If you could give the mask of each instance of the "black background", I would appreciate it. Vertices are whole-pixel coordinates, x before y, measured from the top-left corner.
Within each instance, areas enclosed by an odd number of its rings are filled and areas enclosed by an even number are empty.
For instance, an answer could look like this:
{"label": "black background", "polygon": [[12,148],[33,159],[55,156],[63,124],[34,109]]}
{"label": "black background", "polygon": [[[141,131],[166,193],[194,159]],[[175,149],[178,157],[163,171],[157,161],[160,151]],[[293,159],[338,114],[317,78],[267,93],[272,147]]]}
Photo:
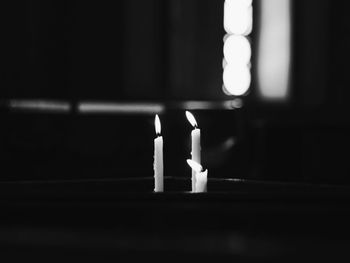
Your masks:
{"label": "black background", "polygon": [[[154,126],[153,116],[140,114],[131,116],[109,115],[80,115],[76,110],[79,102],[89,100],[100,102],[143,102],[176,103],[188,100],[201,100],[220,101],[232,99],[222,92],[222,75],[223,1],[175,0],[163,1],[159,0],[139,1],[133,0],[114,3],[99,3],[87,1],[26,1],[22,3],[7,2],[1,3],[2,46],[1,59],[1,86],[0,95],[2,99],[1,138],[2,168],[9,171],[2,175],[1,179],[110,178],[152,176]],[[216,110],[194,111],[203,133],[203,157],[212,177],[235,177],[289,181],[349,183],[349,171],[346,153],[350,146],[347,101],[349,97],[347,63],[349,59],[349,26],[346,1],[293,1],[293,64],[290,100],[284,104],[264,103],[258,98],[255,78],[244,108],[236,111]],[[166,171],[168,175],[186,176],[190,172],[184,160],[189,157],[189,136],[191,128],[185,119],[183,110],[169,110],[161,116],[164,130]],[[10,99],[44,99],[65,101],[72,104],[72,111],[68,114],[16,112],[5,107]],[[254,1],[255,23],[251,39],[255,51],[258,29],[259,3]],[[234,138],[237,144],[231,150],[224,150],[220,145]]]}
{"label": "black background", "polygon": [[[15,261],[34,259],[46,262],[78,261],[111,262],[136,260],[170,262],[188,261],[217,262],[296,262],[317,260],[333,262],[349,257],[349,169],[350,129],[348,102],[350,96],[348,67],[350,39],[347,1],[315,0],[293,1],[293,60],[290,99],[284,103],[270,103],[259,100],[255,77],[249,94],[244,100],[244,107],[237,110],[218,108],[193,111],[202,130],[203,165],[209,169],[209,193],[195,195],[188,192],[191,172],[184,161],[190,156],[190,126],[185,119],[183,103],[189,100],[206,100],[218,103],[233,99],[222,93],[223,0],[129,0],[109,2],[95,1],[32,1],[21,2],[5,1],[0,2],[1,45],[0,70],[0,240],[2,257],[10,256]],[[165,146],[165,175],[179,178],[166,178],[165,185],[169,192],[153,194],[153,163],[154,115],[143,112],[136,114],[81,114],[78,110],[79,104],[85,101],[122,103],[135,102],[160,103],[167,109],[161,116]],[[56,112],[12,107],[14,102],[25,99],[65,102],[72,106],[69,112]],[[254,51],[252,68],[255,72],[260,1],[254,1],[254,29],[251,38]],[[240,178],[253,180],[215,180],[215,178]],[[333,186],[318,185],[326,182]]]}

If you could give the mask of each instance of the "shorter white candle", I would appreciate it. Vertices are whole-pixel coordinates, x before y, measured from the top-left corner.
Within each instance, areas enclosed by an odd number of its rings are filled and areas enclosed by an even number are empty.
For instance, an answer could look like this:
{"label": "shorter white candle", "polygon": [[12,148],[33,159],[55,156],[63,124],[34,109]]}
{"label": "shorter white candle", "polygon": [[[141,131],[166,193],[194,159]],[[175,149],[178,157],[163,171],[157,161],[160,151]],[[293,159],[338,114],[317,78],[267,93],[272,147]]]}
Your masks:
{"label": "shorter white candle", "polygon": [[[191,133],[191,151],[192,161],[196,162],[200,164],[201,162],[201,131],[198,127],[197,121],[196,120],[192,113],[188,111],[186,111],[186,116],[188,120],[193,127],[194,128]],[[195,192],[196,179],[195,172],[196,171],[192,171],[192,191]]]}
{"label": "shorter white candle", "polygon": [[198,163],[192,160],[187,160],[188,165],[190,166],[195,173],[196,180],[195,183],[195,188],[193,192],[198,193],[208,192],[207,191],[207,184],[208,170],[203,171],[203,167]]}
{"label": "shorter white candle", "polygon": [[163,162],[163,138],[161,135],[161,125],[160,120],[158,115],[156,115],[155,120],[155,128],[157,137],[154,141],[154,173],[155,187],[154,191],[157,192],[163,192],[164,190],[164,182],[163,169],[164,171]]}

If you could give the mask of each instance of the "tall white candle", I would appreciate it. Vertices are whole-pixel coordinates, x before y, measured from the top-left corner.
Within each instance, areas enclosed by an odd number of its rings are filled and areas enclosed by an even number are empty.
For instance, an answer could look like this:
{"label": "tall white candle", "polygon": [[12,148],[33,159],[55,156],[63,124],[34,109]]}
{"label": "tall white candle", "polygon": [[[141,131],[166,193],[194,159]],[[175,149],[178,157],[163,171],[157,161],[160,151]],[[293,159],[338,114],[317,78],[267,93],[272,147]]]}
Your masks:
{"label": "tall white candle", "polygon": [[[200,144],[201,138],[201,132],[199,128],[196,120],[192,113],[188,111],[186,111],[186,116],[188,120],[194,128],[191,133],[191,151],[192,161],[196,162],[200,164],[201,162],[201,142]],[[195,177],[196,172],[192,169],[192,192],[195,192],[196,180],[196,175]]]}
{"label": "tall white candle", "polygon": [[200,193],[207,192],[207,184],[208,170],[203,171],[203,167],[198,163],[191,160],[187,160],[188,165],[190,166],[195,173],[196,182],[195,185],[194,193]]}
{"label": "tall white candle", "polygon": [[161,135],[161,125],[160,120],[158,115],[156,115],[155,120],[155,127],[157,138],[155,138],[154,143],[154,177],[155,187],[154,191],[157,192],[163,192],[164,190],[164,177],[163,156],[163,138]]}

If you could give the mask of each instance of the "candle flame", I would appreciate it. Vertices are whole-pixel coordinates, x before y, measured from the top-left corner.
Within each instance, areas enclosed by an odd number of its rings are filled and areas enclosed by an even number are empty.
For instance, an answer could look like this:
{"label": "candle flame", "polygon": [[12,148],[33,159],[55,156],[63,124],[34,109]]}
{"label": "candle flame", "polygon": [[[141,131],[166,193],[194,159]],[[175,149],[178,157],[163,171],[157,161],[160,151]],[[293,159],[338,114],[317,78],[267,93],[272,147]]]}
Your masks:
{"label": "candle flame", "polygon": [[161,123],[158,115],[156,115],[155,118],[155,130],[157,135],[160,135],[161,133]]}
{"label": "candle flame", "polygon": [[197,128],[198,126],[197,122],[194,116],[191,112],[187,111],[186,112],[186,116],[188,120],[194,128]]}
{"label": "candle flame", "polygon": [[198,163],[192,160],[188,159],[187,162],[190,167],[196,172],[199,173],[203,171],[203,167]]}

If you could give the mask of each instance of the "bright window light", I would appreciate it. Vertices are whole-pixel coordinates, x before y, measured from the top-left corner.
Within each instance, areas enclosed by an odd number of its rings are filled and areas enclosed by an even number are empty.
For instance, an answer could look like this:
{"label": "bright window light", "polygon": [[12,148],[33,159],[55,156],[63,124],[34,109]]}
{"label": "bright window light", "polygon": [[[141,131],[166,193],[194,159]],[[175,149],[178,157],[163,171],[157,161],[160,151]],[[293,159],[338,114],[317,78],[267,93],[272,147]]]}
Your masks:
{"label": "bright window light", "polygon": [[244,67],[242,66],[227,65],[224,70],[223,77],[224,86],[227,92],[235,96],[241,96],[246,94],[249,89],[251,82],[251,75],[249,67],[247,66]]}
{"label": "bright window light", "polygon": [[261,97],[266,100],[282,101],[288,99],[289,93],[289,84],[291,61],[291,0],[263,0],[261,3],[261,17],[259,22],[260,28],[258,54],[258,86]]}
{"label": "bright window light", "polygon": [[226,39],[224,46],[224,55],[225,59],[228,64],[233,64],[246,65],[250,63],[251,55],[252,51],[251,50],[251,46],[247,38],[242,36],[232,35]]}
{"label": "bright window light", "polygon": [[252,0],[226,0],[224,7],[224,27],[227,33],[224,38],[224,43],[223,54],[224,52],[223,66],[224,70],[223,75],[223,90],[226,95],[233,96],[243,96],[248,92],[251,82],[251,75],[250,71],[252,50],[250,43],[246,36],[250,34],[252,30],[253,20],[253,15]]}
{"label": "bright window light", "polygon": [[252,0],[226,0],[226,2],[233,5],[242,6],[248,7],[252,5]]}
{"label": "bright window light", "polygon": [[235,4],[233,4],[230,2],[225,2],[224,13],[224,27],[227,33],[237,35],[242,35],[246,36],[246,35],[250,34],[252,26],[253,21],[252,16],[252,6],[243,6]]}

